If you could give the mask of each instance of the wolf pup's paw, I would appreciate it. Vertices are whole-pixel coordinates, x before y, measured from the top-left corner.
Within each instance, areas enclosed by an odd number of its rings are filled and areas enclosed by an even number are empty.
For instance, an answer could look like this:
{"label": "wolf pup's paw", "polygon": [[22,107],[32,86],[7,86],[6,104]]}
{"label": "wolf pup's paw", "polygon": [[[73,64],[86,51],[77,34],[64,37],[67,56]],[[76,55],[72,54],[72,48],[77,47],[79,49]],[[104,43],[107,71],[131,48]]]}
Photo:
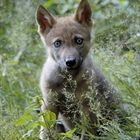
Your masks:
{"label": "wolf pup's paw", "polygon": [[62,122],[63,121],[57,120],[56,125],[56,129],[59,133],[64,132],[65,134],[66,131],[64,126]]}

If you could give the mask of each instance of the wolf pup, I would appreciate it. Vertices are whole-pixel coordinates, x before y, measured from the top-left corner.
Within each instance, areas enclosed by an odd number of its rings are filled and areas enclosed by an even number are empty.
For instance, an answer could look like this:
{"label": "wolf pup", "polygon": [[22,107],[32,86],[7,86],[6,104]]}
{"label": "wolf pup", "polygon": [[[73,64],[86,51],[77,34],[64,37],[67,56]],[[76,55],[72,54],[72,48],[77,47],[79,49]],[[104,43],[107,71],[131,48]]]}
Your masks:
{"label": "wolf pup", "polygon": [[[88,119],[90,123],[89,128],[90,132],[96,135],[96,125],[98,121],[96,114],[91,108],[91,100],[86,93],[90,93],[95,102],[100,103],[102,115],[109,119],[115,117],[116,113],[116,109],[120,106],[120,100],[117,94],[114,93],[114,89],[110,86],[104,77],[97,68],[94,63],[91,57],[90,50],[91,46],[92,46],[90,42],[91,38],[92,21],[91,17],[92,13],[91,8],[87,0],[81,0],[81,1],[74,15],[63,17],[55,17],[50,14],[43,6],[39,6],[36,17],[38,25],[38,31],[45,46],[47,51],[47,59],[43,67],[40,80],[40,85],[44,102],[43,101],[42,109],[43,111],[48,110],[55,113],[57,117],[60,116],[63,121],[64,125],[67,130],[74,128],[76,121],[79,121],[82,115],[76,111],[72,111],[78,109],[82,111]],[[47,136],[45,129],[42,126],[40,134],[41,139],[45,139]],[[67,96],[73,95],[71,98],[75,98],[75,102],[71,102],[67,100]],[[74,106],[71,109],[70,106]]]}

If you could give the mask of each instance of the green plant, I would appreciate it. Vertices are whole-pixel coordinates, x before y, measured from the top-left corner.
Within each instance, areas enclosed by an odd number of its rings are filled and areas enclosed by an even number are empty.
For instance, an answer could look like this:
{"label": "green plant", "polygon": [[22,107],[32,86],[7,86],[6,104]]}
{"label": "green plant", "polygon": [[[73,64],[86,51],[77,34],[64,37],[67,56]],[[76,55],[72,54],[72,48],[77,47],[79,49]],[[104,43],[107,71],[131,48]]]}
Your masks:
{"label": "green plant", "polygon": [[[74,11],[79,1],[70,0],[61,2],[57,0],[28,0],[24,1],[12,0],[1,0],[0,5],[0,77],[0,140],[18,140],[23,139],[34,140],[38,140],[39,132],[39,116],[34,109],[37,108],[37,104],[33,102],[35,96],[38,95],[40,96],[40,92],[38,84],[41,67],[45,58],[44,48],[37,34],[37,28],[35,18],[35,12],[38,5],[43,4],[54,14],[60,15],[67,14]],[[103,0],[105,1],[97,0],[89,0],[92,6],[94,23],[92,38],[93,49],[92,50],[93,58],[107,77],[118,90],[126,103],[126,109],[130,115],[129,119],[133,121],[135,125],[135,128],[128,125],[128,129],[132,129],[132,133],[122,131],[116,121],[110,122],[106,125],[100,126],[105,129],[105,133],[106,137],[102,138],[102,137],[95,139],[135,139],[135,137],[140,135],[140,94],[140,72],[139,74],[140,64],[139,60],[140,56],[140,43],[139,35],[140,31],[139,20],[140,19],[139,4],[139,0]],[[68,139],[74,131],[75,129],[70,132],[58,136],[58,137]],[[82,125],[77,125],[81,132],[86,123],[86,122]],[[19,123],[19,126],[16,125],[18,119]],[[90,139],[94,139],[92,135]],[[24,119],[22,121],[22,115]]]}

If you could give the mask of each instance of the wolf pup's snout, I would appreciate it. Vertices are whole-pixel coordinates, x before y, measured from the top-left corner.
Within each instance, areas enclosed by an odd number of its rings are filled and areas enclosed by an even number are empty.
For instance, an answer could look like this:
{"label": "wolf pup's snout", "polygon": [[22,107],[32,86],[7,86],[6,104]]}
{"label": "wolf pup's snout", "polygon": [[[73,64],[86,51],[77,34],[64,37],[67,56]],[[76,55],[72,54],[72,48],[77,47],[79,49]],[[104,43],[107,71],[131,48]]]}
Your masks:
{"label": "wolf pup's snout", "polygon": [[76,64],[76,58],[74,56],[70,56],[65,59],[66,66],[71,68],[75,66]]}

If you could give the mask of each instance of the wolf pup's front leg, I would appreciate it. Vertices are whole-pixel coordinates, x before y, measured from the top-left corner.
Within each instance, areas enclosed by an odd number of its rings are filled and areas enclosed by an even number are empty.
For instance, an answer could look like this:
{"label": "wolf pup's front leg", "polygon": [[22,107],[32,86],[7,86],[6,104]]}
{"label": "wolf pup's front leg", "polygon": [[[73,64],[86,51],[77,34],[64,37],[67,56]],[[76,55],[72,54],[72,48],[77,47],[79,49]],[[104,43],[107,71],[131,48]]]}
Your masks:
{"label": "wolf pup's front leg", "polygon": [[[59,91],[57,86],[62,79],[61,80],[59,76],[55,76],[60,74],[58,74],[59,72],[58,67],[51,58],[48,58],[45,64],[44,65],[41,75],[40,82],[40,87],[42,92],[43,100],[42,104],[41,111],[44,112],[47,110],[48,110],[56,114],[56,118],[58,118],[59,109],[57,103],[58,105],[58,91]],[[42,127],[41,126],[40,134],[40,138],[43,139],[47,139],[45,138],[49,137],[49,135],[46,129]]]}

